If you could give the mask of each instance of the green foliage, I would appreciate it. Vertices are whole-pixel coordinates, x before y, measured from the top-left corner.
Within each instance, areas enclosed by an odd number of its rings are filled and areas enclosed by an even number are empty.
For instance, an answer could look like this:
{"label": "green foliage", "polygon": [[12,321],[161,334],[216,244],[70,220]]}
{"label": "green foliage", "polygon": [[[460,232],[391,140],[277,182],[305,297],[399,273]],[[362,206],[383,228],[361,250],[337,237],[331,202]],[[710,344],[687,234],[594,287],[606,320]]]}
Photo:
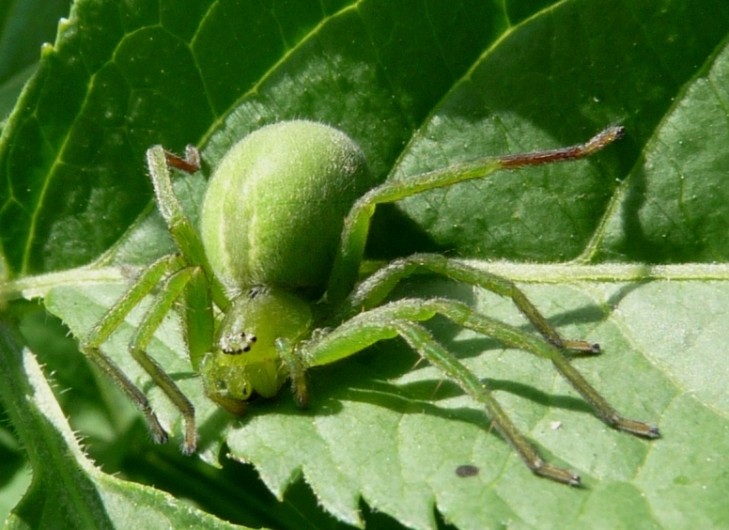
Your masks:
{"label": "green foliage", "polygon": [[34,356],[29,350],[21,348],[8,326],[4,322],[0,324],[2,340],[0,344],[3,374],[21,373],[5,379],[8,385],[3,394],[9,415],[19,436],[28,442],[26,446],[33,470],[33,480],[22,502],[16,507],[6,522],[6,528],[12,529],[64,527],[73,528],[115,528],[121,520],[127,528],[142,528],[170,526],[177,528],[241,528],[214,518],[163,492],[109,476],[93,466],[83,453],[72,433]]}
{"label": "green foliage", "polygon": [[[25,338],[56,383],[58,399],[98,465],[139,482],[154,482],[221,518],[253,526],[334,528],[339,524],[317,510],[316,502],[340,521],[383,527],[385,512],[413,529],[448,523],[464,528],[521,527],[528,528],[704,528],[729,526],[724,504],[729,485],[729,400],[726,393],[729,290],[729,166],[727,4],[716,0],[511,2],[408,0],[229,2],[76,1],[5,123],[0,138],[0,274],[16,283],[0,284],[0,294],[47,294],[46,303],[78,337],[90,328],[121,290],[131,269],[171,250],[169,239],[153,208],[143,153],[156,142],[180,152],[187,142],[202,148],[206,176],[236,140],[268,123],[300,117],[329,123],[346,132],[364,149],[376,178],[396,170],[399,177],[485,155],[572,144],[613,123],[625,125],[627,137],[595,158],[577,163],[503,174],[413,198],[378,214],[369,252],[377,258],[428,249],[498,263],[482,265],[526,283],[526,291],[564,335],[601,343],[605,354],[573,361],[624,415],[657,422],[665,438],[651,443],[609,430],[543,361],[436,322],[437,336],[495,389],[499,400],[547,458],[581,473],[587,487],[578,491],[533,477],[499,436],[489,431],[482,412],[399,343],[384,344],[350,360],[311,372],[312,409],[298,412],[286,391],[276,401],[254,405],[250,415],[237,422],[203,398],[199,380],[191,374],[174,318],[157,335],[151,352],[173,375],[199,411],[202,463],[149,444],[138,417],[119,394],[69,350],[58,322],[15,300],[4,313],[20,317]],[[122,526],[132,501],[169,525],[224,525],[156,491],[108,477],[84,458],[31,357],[2,329],[0,402],[15,431],[0,424],[1,506],[15,507],[7,527],[39,527],[52,516],[59,527],[73,527],[77,513],[100,526]],[[1,99],[14,92],[29,60],[8,61],[14,50],[36,46],[35,18],[22,15],[36,3],[18,0],[0,8]],[[107,351],[147,391],[179,443],[179,417],[124,352],[137,313],[109,343]],[[408,286],[411,293],[448,292],[511,324],[523,323],[509,303],[456,286],[426,281]],[[178,181],[194,216],[204,183],[198,175]],[[267,487],[286,502],[276,504],[247,467],[218,456],[225,441],[225,454],[254,465]],[[25,457],[33,471],[33,487],[18,505]],[[467,463],[481,469],[476,477],[459,478],[454,469]],[[70,271],[36,279],[29,275]]]}

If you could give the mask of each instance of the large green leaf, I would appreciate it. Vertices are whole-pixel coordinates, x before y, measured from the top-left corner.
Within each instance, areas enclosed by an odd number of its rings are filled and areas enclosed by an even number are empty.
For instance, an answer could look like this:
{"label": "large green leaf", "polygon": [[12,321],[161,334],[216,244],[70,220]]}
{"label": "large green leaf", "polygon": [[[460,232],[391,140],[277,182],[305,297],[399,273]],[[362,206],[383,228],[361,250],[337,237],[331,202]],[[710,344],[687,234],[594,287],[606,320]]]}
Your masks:
{"label": "large green leaf", "polygon": [[[684,528],[674,517],[677,510],[690,522],[706,518],[714,524],[727,523],[722,507],[729,476],[725,350],[711,347],[729,333],[729,324],[717,317],[729,303],[729,285],[725,282],[701,282],[698,276],[727,275],[727,268],[693,270],[693,281],[667,282],[665,278],[678,278],[685,268],[663,269],[660,280],[642,285],[604,280],[635,275],[627,266],[616,266],[609,270],[568,266],[548,272],[539,266],[503,266],[515,276],[535,275],[556,285],[532,286],[527,292],[565,334],[600,342],[607,351],[599,358],[574,360],[575,365],[626,415],[658,422],[665,436],[661,441],[646,442],[604,427],[545,360],[503,348],[489,339],[438,325],[439,338],[496,391],[499,398],[548,459],[573,468],[582,475],[587,488],[579,491],[533,477],[502,439],[489,430],[486,416],[433,368],[419,365],[414,354],[399,344],[386,344],[365,355],[311,373],[313,404],[307,412],[298,411],[287,391],[274,403],[255,403],[249,416],[222,429],[232,456],[254,464],[269,487],[282,498],[288,486],[302,474],[324,507],[341,519],[357,525],[359,498],[414,528],[432,528],[434,505],[451,522],[462,528],[493,527],[505,521],[536,527],[588,526],[607,517],[616,525]],[[63,316],[75,332],[82,335],[103,311],[98,287],[56,289],[47,302],[51,310]],[[211,433],[219,433],[227,421],[221,411],[213,415],[196,382],[183,378],[180,383],[199,409],[203,450],[209,450]],[[518,325],[524,322],[508,302],[479,293],[473,304],[490,315]],[[151,383],[131,362],[123,347],[131,332],[129,326],[108,349],[145,389]],[[451,286],[419,284],[412,289],[420,296],[434,292],[471,299],[468,291]],[[174,426],[179,443],[179,417],[155,390],[152,396],[166,423]],[[174,350],[154,347],[153,354],[175,374],[180,360]],[[481,468],[477,478],[459,478],[455,468],[466,463]],[[570,286],[567,277],[583,275],[581,283]]]}
{"label": "large green leaf", "polygon": [[[247,418],[233,422],[204,399],[184,360],[174,322],[158,336],[152,352],[177,377],[200,411],[204,460],[213,463],[219,443],[226,441],[232,456],[252,463],[278,496],[303,476],[322,506],[342,521],[358,523],[359,499],[413,528],[436,525],[434,509],[459,527],[721,527],[729,524],[721,505],[729,484],[726,347],[729,278],[728,261],[727,138],[728,6],[713,1],[524,1],[513,7],[473,1],[249,2],[79,2],[41,62],[4,129],[0,145],[0,230],[8,276],[19,278],[0,292],[25,290],[26,296],[54,289],[46,303],[81,337],[122,289],[128,264],[139,265],[172,248],[157,215],[151,211],[151,189],[143,163],[144,149],[157,142],[179,151],[186,142],[202,147],[207,173],[235,140],[269,122],[300,117],[324,121],[343,129],[362,145],[377,176],[399,178],[473,157],[578,143],[612,122],[626,126],[627,138],[589,161],[505,174],[412,198],[379,216],[370,242],[373,257],[433,249],[472,258],[502,260],[488,267],[530,284],[527,292],[563,334],[600,342],[606,354],[573,362],[626,415],[659,423],[665,438],[649,443],[606,428],[545,362],[436,322],[438,337],[496,390],[497,396],[548,459],[579,471],[588,487],[579,491],[532,477],[474,404],[398,343],[383,344],[358,357],[312,372],[313,408],[297,412],[287,392],[272,403],[256,404]],[[489,314],[522,325],[510,304],[457,286],[423,283],[409,287],[416,296],[436,292],[462,297]],[[134,316],[106,349],[148,390],[151,385],[127,357],[124,345],[136,322]],[[151,388],[166,423],[179,435],[179,417]],[[84,265],[108,250],[94,267],[36,279],[22,277]],[[464,463],[479,467],[477,477],[460,478],[454,470]],[[201,186],[197,176],[179,184],[195,199]]]}

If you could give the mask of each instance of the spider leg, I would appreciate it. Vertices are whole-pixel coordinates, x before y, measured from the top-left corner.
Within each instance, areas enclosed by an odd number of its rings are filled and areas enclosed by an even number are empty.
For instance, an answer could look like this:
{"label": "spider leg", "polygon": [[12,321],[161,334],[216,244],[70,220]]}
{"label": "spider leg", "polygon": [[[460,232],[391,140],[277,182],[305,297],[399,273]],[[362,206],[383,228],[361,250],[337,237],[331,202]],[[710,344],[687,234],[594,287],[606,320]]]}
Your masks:
{"label": "spider leg", "polygon": [[408,299],[390,303],[356,315],[326,335],[322,335],[300,346],[296,353],[306,367],[328,364],[347,357],[378,341],[401,336],[425,359],[438,368],[464,391],[484,406],[495,427],[509,442],[533,472],[559,482],[578,486],[580,477],[569,471],[544,462],[533,447],[508,417],[484,383],[438,343],[416,322],[427,321],[438,313],[462,326],[492,337],[510,347],[519,348],[552,361],[556,368],[591,405],[606,423],[618,429],[649,438],[659,437],[658,429],[640,421],[623,418],[608,403],[563,356],[559,348],[544,339],[480,314],[461,302],[443,299],[421,300]]}
{"label": "spider leg", "polygon": [[[129,349],[133,357],[170,399],[183,416],[186,428],[183,450],[187,455],[195,451],[196,443],[194,408],[174,382],[145,351],[148,344],[164,317],[188,286],[204,284],[204,272],[198,267],[186,267],[179,256],[171,255],[159,259],[142,272],[140,276],[127,292],[107,312],[81,343],[81,350],[106,373],[117,384],[144,415],[156,443],[165,443],[169,437],[161,425],[146,396],[100,348],[100,347],[119,326],[133,309],[166,277],[161,290],[148,310],[130,342]],[[211,344],[204,331],[193,332],[197,344]],[[187,308],[189,314],[200,317],[201,308]],[[212,315],[208,304],[207,308],[210,334],[212,333]],[[198,317],[198,329],[203,329],[203,325]],[[192,342],[188,331],[188,342]]]}
{"label": "spider leg", "polygon": [[166,256],[153,263],[143,271],[137,280],[129,289],[107,312],[88,334],[81,343],[81,350],[107,374],[117,384],[144,415],[154,439],[158,443],[165,443],[169,437],[154,413],[145,394],[135,386],[117,365],[101,351],[100,347],[119,326],[132,309],[137,306],[144,297],[151,292],[161,279],[172,270],[179,268],[179,258],[175,256]]}
{"label": "spider leg", "polygon": [[647,438],[656,438],[660,436],[658,428],[643,422],[622,417],[579,372],[564,356],[560,348],[551,343],[504,323],[481,314],[461,302],[443,299],[435,299],[417,303],[412,319],[420,320],[427,316],[429,311],[440,314],[464,327],[494,338],[508,346],[521,349],[550,360],[558,371],[582,396],[593,408],[598,415],[606,424],[623,431]]}
{"label": "spider leg", "polygon": [[179,270],[170,275],[166,280],[130,341],[129,350],[132,356],[144,369],[167,396],[182,415],[185,423],[185,436],[182,450],[184,454],[191,454],[195,452],[197,445],[197,435],[195,425],[195,412],[193,406],[174,381],[169,376],[146,351],[148,345],[165,316],[171,311],[175,303],[183,294],[188,286],[198,278],[204,278],[204,273],[200,267],[187,267]]}
{"label": "spider leg", "polygon": [[336,307],[344,300],[355,284],[363,257],[371,218],[378,204],[389,203],[432,189],[450,186],[467,180],[483,178],[498,170],[515,168],[584,158],[603,148],[623,136],[625,130],[617,125],[606,129],[585,143],[569,147],[511,155],[484,158],[417,175],[401,180],[388,179],[385,183],[371,190],[355,202],[346,219],[340,242],[327,288],[327,302]]}
{"label": "spider leg", "polygon": [[[546,463],[514,424],[491,393],[490,389],[440,344],[433,339],[429,332],[420,325],[405,319],[411,315],[398,316],[398,312],[409,313],[405,307],[395,307],[392,304],[358,315],[318,341],[307,344],[298,354],[303,358],[303,363],[309,366],[324,365],[349,356],[378,341],[393,338],[399,335],[422,357],[438,368],[450,379],[473,398],[484,406],[493,426],[512,446],[529,468],[535,473],[559,482],[574,485],[580,485],[580,477],[569,470]],[[428,318],[436,313],[431,312]]]}
{"label": "spider leg", "polygon": [[220,282],[215,278],[205,253],[201,239],[189,219],[184,213],[181,205],[174,192],[168,164],[176,168],[190,173],[196,171],[200,166],[199,154],[193,146],[187,146],[185,160],[164,150],[163,146],[157,145],[147,150],[146,157],[159,211],[162,215],[176,244],[188,262],[202,267],[211,284],[211,291],[213,299],[218,307],[222,310],[226,309],[230,303]]}
{"label": "spider leg", "polygon": [[201,268],[196,268],[184,293],[184,301],[178,305],[192,367],[195,372],[199,373],[202,360],[211,349],[215,328],[215,323],[209,282]]}
{"label": "spider leg", "polygon": [[300,357],[295,352],[295,348],[289,339],[278,338],[276,342],[276,348],[281,358],[284,362],[288,370],[292,385],[294,397],[299,407],[304,408],[308,407],[310,399],[306,377],[306,366]]}
{"label": "spider leg", "polygon": [[533,473],[571,486],[579,486],[581,482],[580,476],[566,469],[549,464],[542,459],[532,445],[522,434],[493,396],[489,388],[442,346],[421,326],[405,320],[394,320],[392,325],[411,347],[432,364],[437,367],[475,399],[484,405],[493,425],[512,446]]}
{"label": "spider leg", "polygon": [[417,254],[397,260],[380,269],[357,286],[344,303],[342,313],[346,318],[363,309],[369,309],[378,306],[401,280],[417,274],[438,274],[460,282],[478,286],[494,293],[511,299],[517,307],[549,342],[558,347],[585,353],[599,353],[599,345],[580,340],[570,340],[562,338],[520,289],[512,281],[460,262],[435,254]]}

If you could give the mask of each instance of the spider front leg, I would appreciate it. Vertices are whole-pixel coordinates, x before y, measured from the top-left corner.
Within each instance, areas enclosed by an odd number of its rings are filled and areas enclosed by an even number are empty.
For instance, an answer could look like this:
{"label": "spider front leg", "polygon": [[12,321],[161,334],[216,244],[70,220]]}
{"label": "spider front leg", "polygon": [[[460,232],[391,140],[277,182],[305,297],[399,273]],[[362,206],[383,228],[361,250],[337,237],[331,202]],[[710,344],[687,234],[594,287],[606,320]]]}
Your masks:
{"label": "spider front leg", "polygon": [[179,257],[174,255],[162,258],[148,267],[130,289],[108,311],[86,337],[81,344],[81,350],[105,372],[124,392],[144,415],[156,443],[165,443],[168,437],[144,393],[134,385],[115,363],[100,350],[101,346],[120,325],[131,311],[162,282],[162,289],[143,318],[130,342],[129,349],[133,357],[170,399],[183,416],[186,426],[183,452],[190,454],[196,450],[196,432],[193,406],[174,382],[146,352],[149,342],[165,316],[190,283],[198,281],[203,272],[198,268],[185,267]]}
{"label": "spider front leg", "polygon": [[475,312],[465,304],[451,300],[434,299],[430,300],[404,300],[391,303],[355,316],[330,333],[305,343],[294,353],[302,366],[324,365],[347,357],[378,341],[401,336],[425,359],[438,368],[465,392],[484,405],[495,427],[510,443],[533,472],[559,482],[575,485],[580,483],[579,475],[544,462],[533,447],[509,418],[492,395],[487,386],[430,336],[429,332],[414,322],[428,320],[438,313],[460,325],[496,339],[507,346],[518,348],[551,360],[558,370],[592,406],[604,421],[615,428],[648,438],[659,437],[658,429],[643,422],[623,418],[607,402],[565,359],[558,348],[546,340]]}
{"label": "spider front leg", "polygon": [[188,146],[186,158],[182,159],[165,151],[161,146],[154,146],[147,151],[147,160],[158,208],[166,222],[170,233],[181,254],[163,257],[148,267],[122,298],[116,302],[82,342],[81,350],[116,382],[134,404],[143,412],[155,441],[162,444],[168,437],[143,392],[135,386],[113,361],[100,350],[101,346],[139,303],[159,286],[159,291],[135,332],[129,346],[131,355],[161,389],[181,414],[185,423],[183,453],[192,454],[197,447],[194,407],[177,385],[157,362],[148,355],[147,348],[154,334],[163,320],[179,300],[184,300],[180,305],[192,369],[197,370],[204,355],[209,350],[212,343],[214,324],[211,296],[219,308],[224,309],[230,305],[222,287],[212,274],[200,238],[182,209],[174,192],[168,164],[186,172],[193,172],[199,169],[199,156],[195,148]]}
{"label": "spider front leg", "polygon": [[215,304],[223,311],[228,307],[230,303],[221,284],[213,274],[200,237],[189,219],[185,214],[173,189],[169,168],[171,166],[187,173],[193,173],[200,169],[200,160],[198,151],[195,147],[188,145],[186,149],[186,157],[182,158],[164,150],[163,146],[157,145],[147,150],[146,157],[158,208],[166,222],[169,232],[187,262],[201,266],[210,284],[211,292]]}
{"label": "spider front leg", "polygon": [[[147,353],[147,347],[164,318],[173,308],[178,299],[182,298],[184,293],[195,284],[203,284],[205,278],[202,269],[198,267],[186,267],[173,273],[164,281],[160,292],[137,329],[130,343],[129,349],[132,356],[144,369],[161,389],[181,414],[185,423],[185,432],[182,452],[187,455],[194,453],[197,447],[197,434],[195,422],[195,411],[193,405],[167,373]],[[191,312],[209,324],[198,329],[208,329],[207,345],[211,345],[212,339],[213,319],[211,307],[203,302],[204,306],[185,310]],[[193,348],[189,348],[192,366],[199,364],[200,354],[195,354]],[[192,344],[187,331],[188,344]],[[191,298],[187,296],[188,304]]]}

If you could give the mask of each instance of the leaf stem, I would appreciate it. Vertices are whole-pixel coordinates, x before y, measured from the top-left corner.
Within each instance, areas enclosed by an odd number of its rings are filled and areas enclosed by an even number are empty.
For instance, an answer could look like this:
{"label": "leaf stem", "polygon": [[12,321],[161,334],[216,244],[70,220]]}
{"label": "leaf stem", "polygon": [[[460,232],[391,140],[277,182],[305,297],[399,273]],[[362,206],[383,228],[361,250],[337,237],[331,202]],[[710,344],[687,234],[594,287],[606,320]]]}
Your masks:
{"label": "leaf stem", "polygon": [[[517,263],[501,261],[462,260],[470,265],[507,278],[515,282],[544,284],[575,283],[584,282],[607,283],[631,282],[655,280],[672,281],[729,281],[729,263],[711,264],[694,263],[674,265],[654,265],[635,263],[620,263],[593,265],[585,265],[574,263],[548,264],[526,263]],[[86,266],[70,270],[26,277],[4,283],[0,282],[0,303],[22,298],[27,300],[44,297],[53,288],[63,286],[114,282],[125,283],[135,276],[137,268],[128,266],[106,267]]]}

